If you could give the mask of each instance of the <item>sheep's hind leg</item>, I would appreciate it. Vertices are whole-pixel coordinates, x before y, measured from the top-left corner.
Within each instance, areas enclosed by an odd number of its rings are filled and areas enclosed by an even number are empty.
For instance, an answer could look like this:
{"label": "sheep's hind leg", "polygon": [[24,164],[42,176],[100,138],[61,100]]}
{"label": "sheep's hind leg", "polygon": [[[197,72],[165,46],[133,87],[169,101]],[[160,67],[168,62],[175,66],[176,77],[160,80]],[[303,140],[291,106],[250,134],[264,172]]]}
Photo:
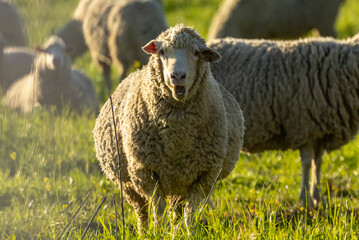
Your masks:
{"label": "sheep's hind leg", "polygon": [[312,162],[312,173],[311,190],[311,194],[313,201],[314,206],[317,207],[319,202],[321,198],[321,193],[322,195],[320,184],[320,177],[321,171],[322,157],[324,153],[324,150],[321,148],[317,148],[315,153],[315,157]]}
{"label": "sheep's hind leg", "polygon": [[306,146],[302,148],[300,148],[302,175],[301,186],[300,199],[302,203],[302,206],[307,206],[307,204],[312,204],[312,202],[311,198],[309,194],[309,181],[310,173],[311,163],[314,158],[315,155],[314,150],[312,146]]}

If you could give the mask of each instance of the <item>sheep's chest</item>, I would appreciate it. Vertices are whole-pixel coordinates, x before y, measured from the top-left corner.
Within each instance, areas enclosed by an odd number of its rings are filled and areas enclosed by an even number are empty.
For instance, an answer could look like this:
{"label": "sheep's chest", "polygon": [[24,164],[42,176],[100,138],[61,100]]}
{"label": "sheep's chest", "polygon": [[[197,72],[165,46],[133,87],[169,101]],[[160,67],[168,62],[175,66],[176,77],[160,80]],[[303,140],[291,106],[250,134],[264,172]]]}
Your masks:
{"label": "sheep's chest", "polygon": [[217,145],[218,138],[211,136],[214,132],[210,130],[210,124],[205,122],[204,119],[195,114],[189,113],[184,114],[180,112],[171,112],[153,119],[147,121],[139,122],[137,127],[133,128],[131,143],[134,150],[132,160],[138,162],[142,167],[152,171],[153,175],[159,180],[163,191],[167,194],[182,194],[186,193],[189,186],[199,177],[201,173],[205,172],[215,164],[219,164],[216,156],[224,154],[217,150],[223,151],[223,149],[211,147],[213,145]]}

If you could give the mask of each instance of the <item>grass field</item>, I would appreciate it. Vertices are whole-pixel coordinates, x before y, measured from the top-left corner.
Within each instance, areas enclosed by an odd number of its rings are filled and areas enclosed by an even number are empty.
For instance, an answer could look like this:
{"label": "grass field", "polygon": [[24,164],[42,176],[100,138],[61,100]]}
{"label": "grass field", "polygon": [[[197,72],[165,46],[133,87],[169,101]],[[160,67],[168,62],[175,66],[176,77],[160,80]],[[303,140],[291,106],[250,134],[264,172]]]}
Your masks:
{"label": "grass field", "polygon": [[[120,239],[124,230],[128,239],[138,239],[135,229],[136,217],[131,207],[125,202],[125,226],[121,225],[120,191],[105,179],[99,168],[93,148],[92,131],[95,117],[72,115],[67,113],[57,116],[45,110],[39,110],[27,116],[23,116],[0,105],[0,239],[57,239],[90,191],[89,197],[63,235],[63,239],[79,239],[84,233],[87,225],[104,198],[106,199],[89,227],[85,239]],[[325,155],[322,170],[322,186],[324,195],[328,203],[328,207],[313,211],[305,211],[300,205],[298,199],[301,173],[299,155],[298,151],[275,152],[266,152],[256,155],[248,155],[242,154],[234,171],[227,179],[218,183],[211,199],[213,208],[206,207],[193,228],[191,237],[187,236],[184,227],[180,229],[176,238],[181,239],[359,239],[359,137],[339,150]],[[25,19],[31,47],[43,43],[49,35],[65,24],[77,4],[77,0],[13,0],[18,6]],[[221,0],[164,0],[167,17],[170,26],[181,22],[194,27],[205,37],[211,19]],[[338,17],[337,28],[340,39],[359,33],[359,0],[346,0]],[[105,88],[98,70],[87,53],[75,62],[75,66],[84,70],[95,82],[97,92],[101,95]],[[140,239],[172,239],[171,231],[168,227],[156,228],[151,223],[149,231]],[[117,206],[116,215],[113,195]],[[106,100],[102,97],[101,104]]]}

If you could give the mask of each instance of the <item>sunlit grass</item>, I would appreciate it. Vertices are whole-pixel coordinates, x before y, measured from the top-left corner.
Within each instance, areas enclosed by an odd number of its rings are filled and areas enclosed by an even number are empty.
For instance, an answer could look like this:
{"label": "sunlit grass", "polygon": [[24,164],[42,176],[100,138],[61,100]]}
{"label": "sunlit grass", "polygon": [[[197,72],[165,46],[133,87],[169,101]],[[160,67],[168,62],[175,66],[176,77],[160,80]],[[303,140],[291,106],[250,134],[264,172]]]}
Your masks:
{"label": "sunlit grass", "polygon": [[[137,220],[132,208],[125,201],[125,227],[121,221],[120,192],[112,183],[106,180],[99,167],[93,147],[92,131],[95,120],[94,116],[83,115],[79,116],[66,113],[58,115],[46,110],[40,110],[25,116],[7,109],[0,103],[0,239],[56,239],[77,210],[87,194],[91,192],[89,197],[64,235],[62,239],[79,239],[103,198],[108,198],[91,224],[86,239],[119,239],[125,229],[127,239],[172,239],[173,235],[168,218],[164,217],[163,224],[155,227],[151,218],[149,230],[140,238],[136,230]],[[189,237],[182,221],[175,239],[358,239],[359,225],[358,209],[359,203],[359,147],[359,138],[340,149],[325,155],[322,170],[322,185],[324,196],[328,203],[328,209],[322,207],[318,210],[307,211],[300,207],[298,199],[301,174],[299,152],[295,151],[280,152],[275,151],[250,155],[242,154],[232,174],[226,179],[218,183],[210,202],[213,207],[206,207],[201,216],[195,216],[195,223]],[[55,0],[15,0],[24,16],[31,47],[41,44],[67,21],[77,4],[76,0],[59,1]],[[221,0],[182,0],[176,1],[164,0],[169,26],[181,22],[194,27],[205,37],[212,17]],[[355,0],[347,0],[338,18],[337,29],[340,37],[353,36],[359,29],[359,2]],[[90,54],[87,53],[75,62],[75,67],[84,70],[94,82],[102,104],[107,98],[104,85],[97,67],[91,60]],[[115,211],[113,197],[114,193],[116,197],[117,215]],[[115,85],[117,74],[114,70],[113,82]]]}

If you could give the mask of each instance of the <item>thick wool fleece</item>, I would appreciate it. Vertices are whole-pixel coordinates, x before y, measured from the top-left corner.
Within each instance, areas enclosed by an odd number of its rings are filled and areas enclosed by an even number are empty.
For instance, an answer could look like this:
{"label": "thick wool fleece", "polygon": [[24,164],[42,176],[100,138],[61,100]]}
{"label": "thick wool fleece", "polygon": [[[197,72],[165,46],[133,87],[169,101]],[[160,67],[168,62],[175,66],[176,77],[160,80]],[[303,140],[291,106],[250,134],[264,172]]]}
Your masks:
{"label": "thick wool fleece", "polygon": [[[124,193],[127,200],[135,209],[142,223],[147,221],[147,209],[145,205],[149,203],[157,186],[158,188],[154,197],[155,201],[160,199],[159,208],[163,207],[164,199],[169,197],[172,207],[177,201],[186,200],[190,211],[194,210],[209,191],[215,180],[218,173],[223,168],[221,177],[225,177],[230,173],[238,159],[244,129],[241,111],[236,101],[224,88],[219,86],[212,76],[210,71],[209,64],[200,59],[197,71],[197,77],[189,93],[188,98],[183,102],[179,102],[174,99],[170,90],[163,81],[162,65],[158,55],[152,55],[148,65],[127,77],[117,88],[112,96],[114,104],[114,111],[119,143],[121,172],[123,177]],[[110,102],[106,101],[95,123],[94,133],[95,149],[102,168],[107,177],[119,184],[119,166],[115,143]],[[164,32],[156,39],[168,47],[191,49],[193,45],[204,46],[206,42],[193,30],[179,25]]]}
{"label": "thick wool fleece", "polygon": [[211,65],[212,71],[217,81],[223,84],[235,97],[243,110],[246,121],[246,131],[243,150],[250,152],[259,152],[271,149],[298,149],[304,146],[314,146],[318,149],[331,150],[339,148],[351,140],[357,134],[359,122],[359,43],[354,41],[357,37],[345,41],[341,41],[328,38],[324,38],[290,41],[243,40],[230,38],[214,40],[207,45],[222,54],[222,61]]}
{"label": "thick wool fleece", "polygon": [[340,5],[344,0],[276,0],[225,0],[219,11],[215,14],[209,29],[209,39],[229,37],[244,38],[260,38],[293,39],[301,36],[314,28],[318,29],[322,36],[330,36],[335,37],[336,33],[334,26]]}

